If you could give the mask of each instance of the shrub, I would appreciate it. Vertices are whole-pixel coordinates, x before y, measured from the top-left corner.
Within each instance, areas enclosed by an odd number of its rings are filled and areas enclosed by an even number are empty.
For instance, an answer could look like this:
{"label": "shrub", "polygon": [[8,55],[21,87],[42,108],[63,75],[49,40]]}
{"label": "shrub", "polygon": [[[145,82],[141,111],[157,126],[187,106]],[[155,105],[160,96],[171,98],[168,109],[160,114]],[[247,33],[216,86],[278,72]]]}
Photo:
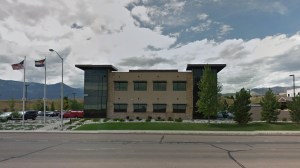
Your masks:
{"label": "shrub", "polygon": [[105,122],[106,122],[110,120],[109,118],[106,118],[102,121]]}
{"label": "shrub", "polygon": [[172,121],[174,120],[170,117],[168,117],[168,121]]}
{"label": "shrub", "polygon": [[282,121],[286,122],[287,120],[288,119],[284,117],[283,119],[282,117]]}
{"label": "shrub", "polygon": [[175,119],[175,122],[182,122],[182,118],[177,118],[179,119]]}

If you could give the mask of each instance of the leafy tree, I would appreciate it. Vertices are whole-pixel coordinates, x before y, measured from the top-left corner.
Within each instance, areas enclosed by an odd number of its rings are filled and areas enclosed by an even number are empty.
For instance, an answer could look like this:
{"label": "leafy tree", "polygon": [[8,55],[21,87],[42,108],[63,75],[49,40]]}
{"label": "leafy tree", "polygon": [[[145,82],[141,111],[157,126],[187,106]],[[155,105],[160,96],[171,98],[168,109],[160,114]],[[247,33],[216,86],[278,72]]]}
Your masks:
{"label": "leafy tree", "polygon": [[73,110],[82,110],[83,108],[83,104],[78,102],[77,100],[70,100],[70,109]]}
{"label": "leafy tree", "polygon": [[277,121],[278,120],[278,116],[280,113],[279,109],[278,111],[279,105],[279,104],[276,99],[276,97],[270,88],[265,94],[265,95],[262,99],[260,103],[262,106],[262,110],[261,117],[262,115],[262,120],[267,121],[265,122],[269,123],[273,121]]}
{"label": "leafy tree", "polygon": [[211,70],[210,66],[206,65],[204,68],[202,79],[199,82],[198,86],[199,90],[198,94],[199,98],[197,102],[198,111],[208,118],[208,123],[210,123],[210,117],[212,116],[216,116],[217,111],[219,102],[218,101],[218,93],[221,91],[221,87],[217,81],[217,74]]}
{"label": "leafy tree", "polygon": [[15,100],[13,99],[12,98],[9,102],[9,109],[11,112],[15,112],[16,111],[15,108]]}
{"label": "leafy tree", "polygon": [[298,97],[293,97],[293,101],[287,104],[288,108],[290,111],[290,116],[292,121],[298,123],[299,125],[300,121],[300,97],[296,96]]}
{"label": "leafy tree", "polygon": [[33,106],[33,109],[39,111],[43,111],[44,107],[44,105],[42,99],[38,99]]}
{"label": "leafy tree", "polygon": [[65,110],[69,109],[69,100],[67,96],[65,96],[63,100],[63,104],[64,104],[63,110]]}
{"label": "leafy tree", "polygon": [[52,100],[50,110],[52,111],[56,111],[55,110],[54,102]]}
{"label": "leafy tree", "polygon": [[250,104],[251,103],[250,98],[251,97],[250,93],[243,88],[238,92],[237,91],[234,102],[232,109],[234,114],[234,118],[233,119],[239,124],[246,124],[253,119],[251,117],[252,113],[249,113],[250,109],[251,109]]}

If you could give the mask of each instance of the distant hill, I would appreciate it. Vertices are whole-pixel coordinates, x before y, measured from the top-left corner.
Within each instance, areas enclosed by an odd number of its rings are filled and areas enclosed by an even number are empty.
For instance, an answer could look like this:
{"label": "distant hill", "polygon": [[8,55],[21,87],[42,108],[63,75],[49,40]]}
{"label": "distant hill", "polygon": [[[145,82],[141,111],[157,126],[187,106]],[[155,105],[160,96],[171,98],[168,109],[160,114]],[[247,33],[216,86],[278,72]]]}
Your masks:
{"label": "distant hill", "polygon": [[[251,90],[251,95],[256,95],[258,96],[265,95],[265,94],[268,90],[269,88],[254,88],[252,89]],[[286,93],[287,90],[292,89],[292,87],[283,87],[275,86],[277,87],[272,87],[270,88],[273,92],[275,94]],[[233,96],[236,94],[234,93],[227,93],[223,94],[223,96]],[[300,87],[296,87],[296,88],[300,88]]]}
{"label": "distant hill", "polygon": [[[286,93],[287,90],[292,89],[291,87],[272,87],[270,88],[274,94],[285,93]],[[254,88],[252,89],[251,90],[251,94],[254,95],[263,95],[267,92],[269,88]]]}
{"label": "distant hill", "polygon": [[[0,78],[0,100],[18,99],[22,99],[23,95],[23,82],[17,81],[5,80],[1,80]],[[43,98],[44,90],[44,84],[30,82],[25,83],[28,84],[27,89],[27,99],[31,100],[34,99],[38,99]],[[47,99],[56,99],[60,98],[61,89],[61,85],[62,84],[59,83],[55,84],[47,85],[47,91],[46,95]],[[64,85],[64,96],[68,96],[69,98],[73,98],[74,96],[73,92],[74,93],[76,98],[83,98],[83,89],[81,88],[73,88],[67,85]]]}

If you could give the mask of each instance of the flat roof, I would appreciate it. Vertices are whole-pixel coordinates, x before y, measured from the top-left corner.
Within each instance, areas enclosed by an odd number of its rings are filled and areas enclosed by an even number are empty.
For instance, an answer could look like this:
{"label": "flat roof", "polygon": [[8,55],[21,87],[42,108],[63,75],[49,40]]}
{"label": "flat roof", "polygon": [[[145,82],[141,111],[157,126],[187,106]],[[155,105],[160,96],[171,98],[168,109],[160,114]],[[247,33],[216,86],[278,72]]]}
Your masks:
{"label": "flat roof", "polygon": [[226,67],[226,64],[187,64],[187,66],[186,70],[201,69],[205,69],[203,68],[207,65],[211,67],[211,69],[216,69],[217,71],[218,72],[222,70],[222,69]]}
{"label": "flat roof", "polygon": [[95,65],[87,64],[85,65],[75,65],[75,67],[76,67],[83,70],[92,69],[108,69],[112,71],[117,71],[119,70],[112,65]]}
{"label": "flat roof", "polygon": [[164,70],[150,70],[142,69],[140,70],[129,70],[129,72],[178,72],[178,70],[176,69],[172,69],[166,70],[168,69]]}

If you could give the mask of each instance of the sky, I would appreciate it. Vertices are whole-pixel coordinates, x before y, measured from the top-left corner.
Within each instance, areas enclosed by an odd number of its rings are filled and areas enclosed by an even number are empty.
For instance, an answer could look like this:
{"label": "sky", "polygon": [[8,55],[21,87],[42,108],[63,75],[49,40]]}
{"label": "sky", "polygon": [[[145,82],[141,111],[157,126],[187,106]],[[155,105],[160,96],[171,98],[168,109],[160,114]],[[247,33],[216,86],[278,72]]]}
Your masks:
{"label": "sky", "polygon": [[23,81],[23,70],[12,70],[11,64],[19,63],[26,57],[26,81],[44,83],[44,69],[34,67],[34,61],[46,58],[47,68],[47,83],[52,84],[61,82],[61,60],[54,52],[48,52],[51,47],[64,58],[64,83],[77,88],[83,88],[84,72],[74,66],[76,64],[113,65],[120,71],[127,72],[132,69],[177,69],[185,72],[187,64],[224,64],[228,65],[218,74],[218,79],[222,86],[222,93],[238,92],[241,88],[249,89],[263,87],[286,86],[293,86],[291,74],[295,75],[296,85],[300,85],[298,81],[300,74],[300,0],[295,0],[0,0],[0,79],[8,80]]}

